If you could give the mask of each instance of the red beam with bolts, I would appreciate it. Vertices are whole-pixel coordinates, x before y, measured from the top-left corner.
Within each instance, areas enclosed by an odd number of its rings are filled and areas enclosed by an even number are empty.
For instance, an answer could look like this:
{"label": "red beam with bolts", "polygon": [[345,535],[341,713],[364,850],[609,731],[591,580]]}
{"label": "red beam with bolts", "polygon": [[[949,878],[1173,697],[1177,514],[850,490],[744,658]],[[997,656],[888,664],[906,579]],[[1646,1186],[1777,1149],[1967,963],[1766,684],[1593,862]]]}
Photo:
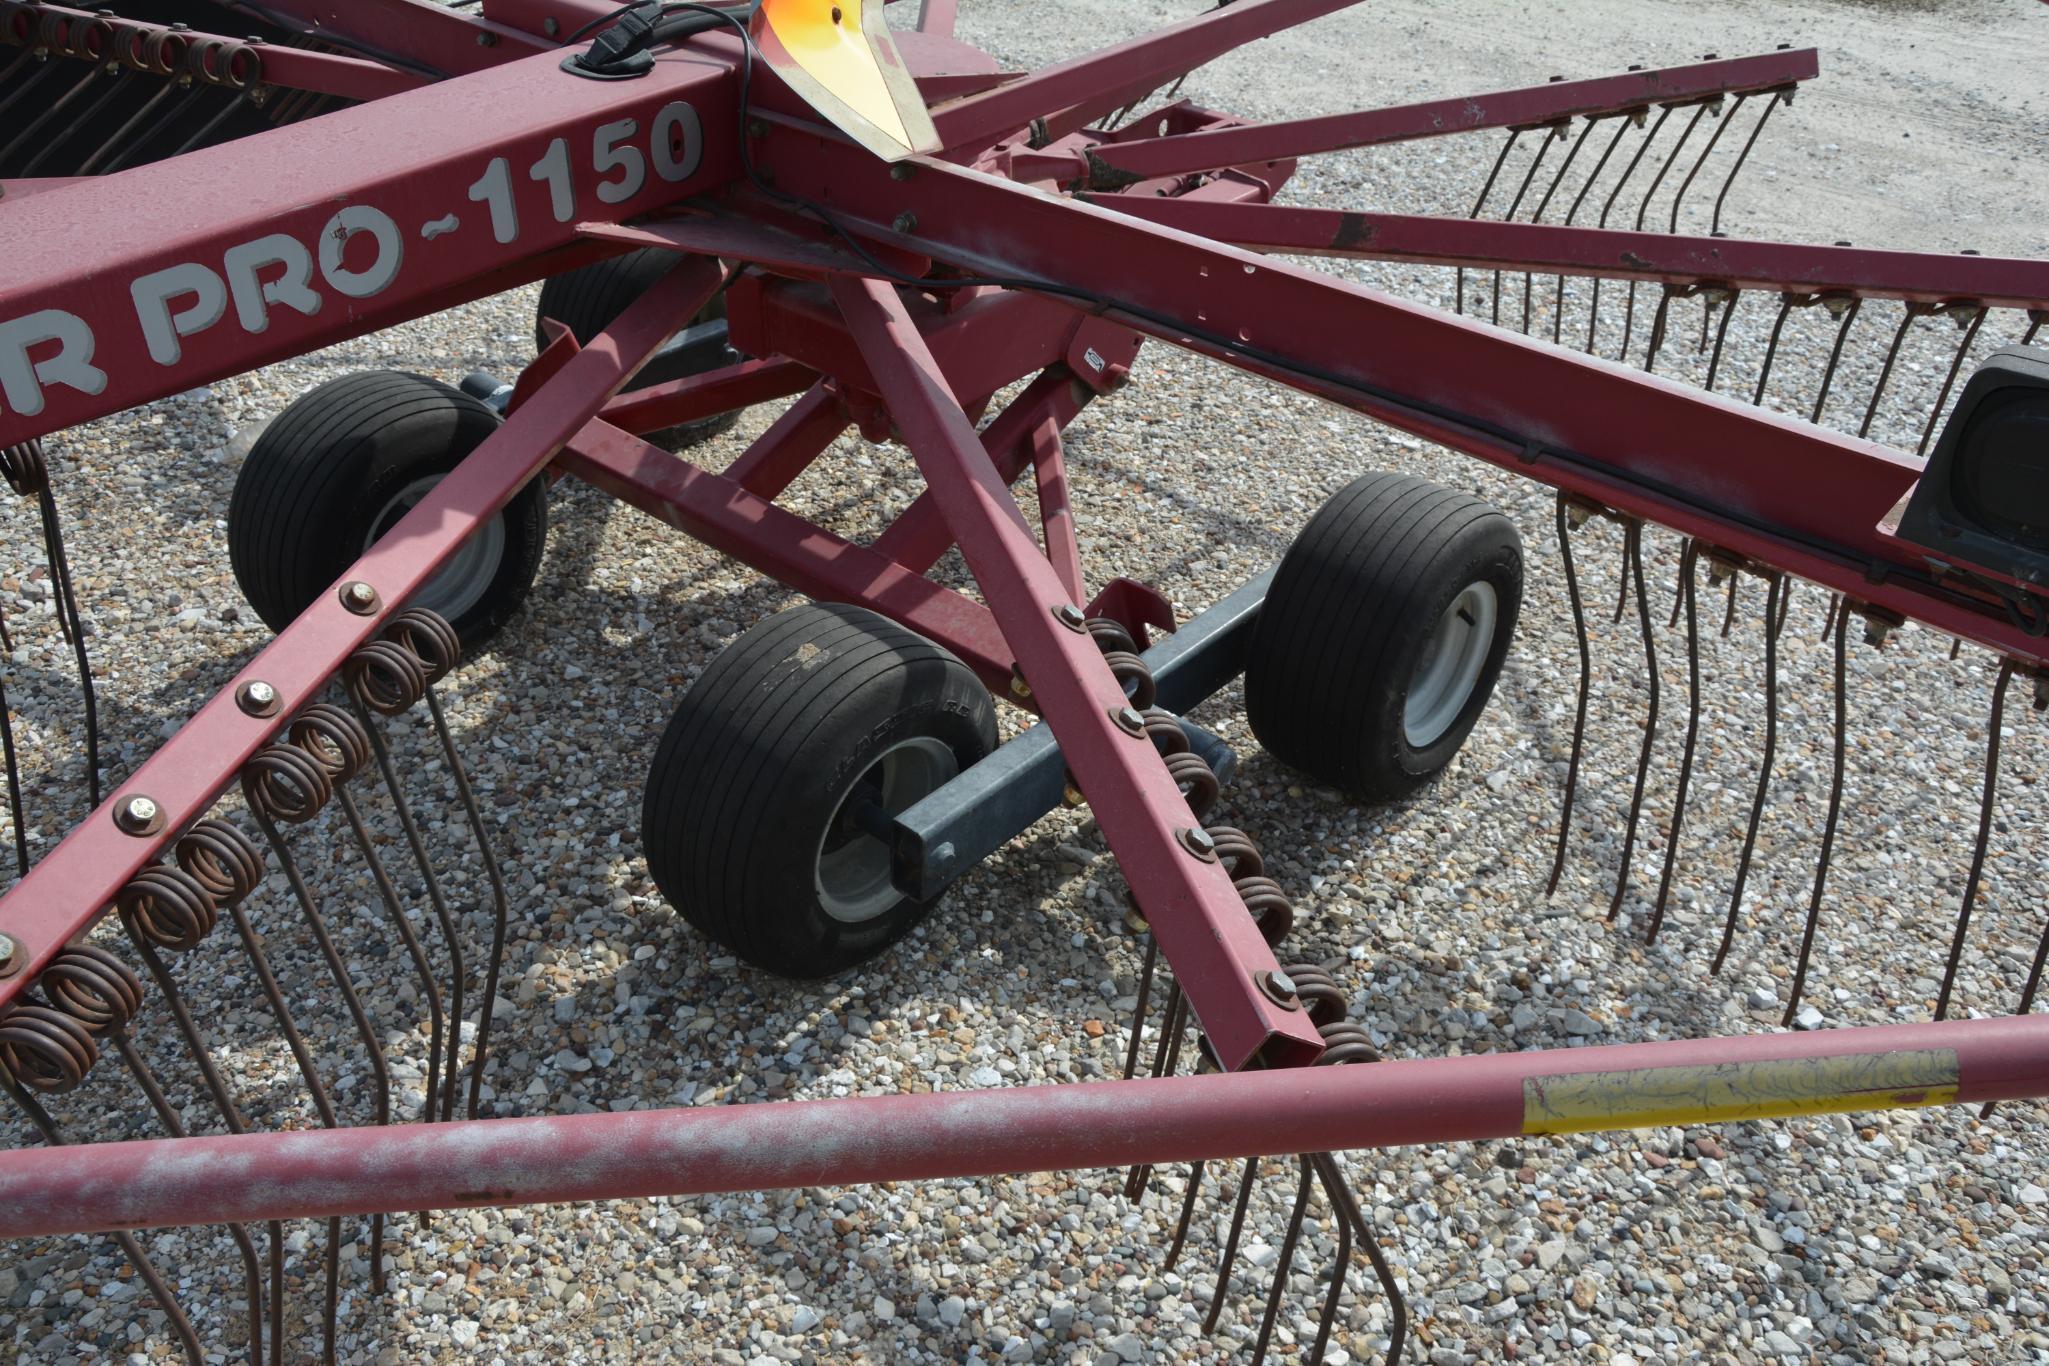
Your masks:
{"label": "red beam with bolts", "polygon": [[1271,124],[1253,124],[1158,138],[1104,143],[1091,156],[1110,168],[1142,178],[1170,175],[1478,130],[1542,125],[1580,116],[1612,115],[1657,104],[1671,104],[1785,88],[1818,75],[1818,53],[1807,48],[1573,81]]}
{"label": "red beam with bolts", "polygon": [[2014,1100],[2049,1095],[2049,1015],[1510,1053],[1247,1073],[419,1125],[287,1132],[24,1149],[0,1154],[0,1237],[21,1238],[145,1228],[484,1207],[998,1176],[1013,1173],[1491,1140],[1523,1136]]}
{"label": "red beam with bolts", "polygon": [[544,38],[428,0],[263,0],[265,9],[297,20],[309,28],[323,29],[452,76],[481,71],[554,46]]}
{"label": "red beam with bolts", "polygon": [[1880,250],[1483,220],[1371,213],[1177,198],[1095,195],[1084,200],[1131,217],[1250,250],[1646,281],[1685,286],[1709,283],[1745,290],[1845,295],[1936,304],[1966,300],[1992,307],[2049,308],[2049,261]]}
{"label": "red beam with bolts", "polygon": [[[61,949],[114,903],[117,893],[164,844],[204,815],[246,762],[291,717],[319,696],[341,665],[423,586],[464,541],[500,510],[600,409],[672,331],[675,318],[691,316],[713,296],[723,279],[718,263],[701,259],[684,261],[566,364],[336,582],[366,582],[377,594],[372,612],[351,610],[334,589],[324,593],[129,777],[100,807],[39,861],[5,897],[5,928],[26,956],[25,970],[0,981],[0,1011],[15,999]],[[113,818],[136,797],[147,797],[160,817],[161,833],[149,838],[130,835]],[[246,715],[235,700],[242,682],[267,681],[280,698],[276,714],[268,718]]]}

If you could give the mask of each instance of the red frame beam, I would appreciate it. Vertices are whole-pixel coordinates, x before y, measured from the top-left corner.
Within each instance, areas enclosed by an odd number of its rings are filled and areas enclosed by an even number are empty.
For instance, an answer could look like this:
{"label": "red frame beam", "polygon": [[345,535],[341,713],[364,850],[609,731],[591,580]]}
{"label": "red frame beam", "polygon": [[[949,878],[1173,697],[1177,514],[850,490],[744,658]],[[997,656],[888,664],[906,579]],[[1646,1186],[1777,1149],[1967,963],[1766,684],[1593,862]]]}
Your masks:
{"label": "red frame beam", "polygon": [[[2049,1015],[1384,1062],[1370,1065],[629,1112],[123,1142],[0,1152],[0,1238],[23,1238],[129,1229],[450,1209],[997,1176],[1012,1173],[1491,1140],[1540,1134],[2013,1100],[2049,1095]],[[1583,1122],[1556,1123],[1559,1098],[1589,1101]]]}
{"label": "red frame beam", "polygon": [[554,46],[538,35],[425,0],[262,0],[264,9],[299,20],[308,27],[329,30],[413,62],[453,75],[478,72]]}

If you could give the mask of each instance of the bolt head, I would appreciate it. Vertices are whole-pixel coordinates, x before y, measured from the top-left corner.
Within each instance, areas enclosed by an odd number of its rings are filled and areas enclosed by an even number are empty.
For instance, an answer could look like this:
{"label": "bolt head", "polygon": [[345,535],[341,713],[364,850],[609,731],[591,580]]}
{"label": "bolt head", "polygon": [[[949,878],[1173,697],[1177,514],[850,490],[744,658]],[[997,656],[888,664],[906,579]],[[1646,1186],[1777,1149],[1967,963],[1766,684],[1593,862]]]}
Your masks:
{"label": "bolt head", "polygon": [[13,970],[20,952],[18,942],[11,936],[0,932],[0,973],[5,973]]}
{"label": "bolt head", "polygon": [[138,836],[152,835],[161,829],[163,823],[161,810],[157,802],[148,796],[137,794],[122,801],[115,809],[115,823],[123,832]]}
{"label": "bolt head", "polygon": [[1063,625],[1073,630],[1080,631],[1086,628],[1086,620],[1082,611],[1072,604],[1062,604],[1055,609],[1055,617]]}
{"label": "bolt head", "polygon": [[1115,709],[1112,713],[1113,719],[1119,727],[1134,735],[1143,735],[1145,725],[1143,715],[1135,709],[1127,705]]}
{"label": "bolt head", "polygon": [[130,820],[140,823],[146,823],[155,819],[158,813],[157,804],[151,799],[144,796],[136,796],[127,802],[124,809]]}
{"label": "bolt head", "polygon": [[918,224],[915,215],[907,211],[896,216],[892,223],[892,229],[899,234],[909,234],[915,232]]}
{"label": "bolt head", "polygon": [[276,690],[272,686],[265,682],[259,680],[249,683],[247,691],[251,700],[261,705],[268,705],[275,702],[277,698]]}
{"label": "bolt head", "polygon": [[371,612],[377,605],[378,595],[372,586],[362,581],[351,581],[342,587],[341,598],[345,606],[358,614]]}
{"label": "bolt head", "polygon": [[1262,992],[1274,1003],[1288,1010],[1300,1010],[1297,986],[1293,979],[1282,971],[1272,970],[1256,974],[1255,981]]}
{"label": "bolt head", "polygon": [[1180,842],[1192,855],[1205,862],[1215,862],[1217,858],[1216,844],[1209,832],[1198,826],[1181,829],[1177,833]]}

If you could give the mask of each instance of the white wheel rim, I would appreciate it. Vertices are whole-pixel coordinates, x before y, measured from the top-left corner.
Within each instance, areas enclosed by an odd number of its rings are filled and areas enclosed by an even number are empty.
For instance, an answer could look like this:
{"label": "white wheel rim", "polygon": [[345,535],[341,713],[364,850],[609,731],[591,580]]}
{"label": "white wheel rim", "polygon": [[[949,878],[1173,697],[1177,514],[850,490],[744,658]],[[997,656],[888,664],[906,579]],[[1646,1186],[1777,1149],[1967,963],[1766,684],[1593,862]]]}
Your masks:
{"label": "white wheel rim", "polygon": [[[428,609],[453,623],[482,602],[498,574],[505,554],[507,533],[502,512],[461,543],[442,569],[412,597],[408,605]],[[377,513],[366,536],[364,550],[377,542],[441,482],[443,474],[422,476],[400,489]]]}
{"label": "white wheel rim", "polygon": [[932,737],[913,737],[888,749],[840,792],[833,816],[821,836],[815,864],[815,884],[821,907],[834,921],[859,925],[883,915],[903,899],[892,878],[892,852],[886,844],[854,823],[851,809],[859,802],[874,802],[888,816],[897,816],[959,774],[959,764],[950,746]]}
{"label": "white wheel rim", "polygon": [[1408,687],[1404,713],[1404,729],[1408,745],[1419,750],[1435,743],[1451,729],[1472,696],[1493,644],[1499,613],[1498,597],[1491,583],[1475,582],[1463,589],[1443,614],[1423,650]]}

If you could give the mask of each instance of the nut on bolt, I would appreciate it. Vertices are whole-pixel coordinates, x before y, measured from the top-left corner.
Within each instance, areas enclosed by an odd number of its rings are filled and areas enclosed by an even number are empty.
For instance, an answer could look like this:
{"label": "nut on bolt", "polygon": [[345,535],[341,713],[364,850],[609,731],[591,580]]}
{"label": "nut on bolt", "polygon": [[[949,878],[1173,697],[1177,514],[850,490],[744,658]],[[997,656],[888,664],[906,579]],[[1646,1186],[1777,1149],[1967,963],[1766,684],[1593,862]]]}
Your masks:
{"label": "nut on bolt", "polygon": [[1213,837],[1205,830],[1200,827],[1188,827],[1177,830],[1177,839],[1188,852],[1202,861],[1213,863],[1217,861],[1216,846]]}
{"label": "nut on bolt", "polygon": [[372,586],[362,581],[351,581],[344,584],[340,591],[340,598],[344,606],[353,613],[365,616],[375,611],[379,604],[379,596]]}
{"label": "nut on bolt", "polygon": [[1255,973],[1255,983],[1269,1000],[1285,1009],[1297,1010],[1301,1008],[1297,993],[1297,986],[1291,977],[1278,970]]}
{"label": "nut on bolt", "polygon": [[18,941],[11,936],[0,932],[0,978],[10,977],[21,971],[26,964],[27,954],[23,952]]}
{"label": "nut on bolt", "polygon": [[147,795],[136,794],[122,800],[115,810],[114,818],[118,828],[131,835],[144,836],[155,834],[163,828],[163,815],[158,803]]}
{"label": "nut on bolt", "polygon": [[1064,603],[1055,608],[1054,615],[1061,624],[1071,630],[1082,633],[1086,628],[1086,619],[1084,613],[1077,607],[1070,603]]}
{"label": "nut on bolt", "polygon": [[274,686],[263,680],[248,680],[237,689],[236,700],[241,710],[250,716],[267,717],[277,713],[279,706],[279,696]]}
{"label": "nut on bolt", "polygon": [[1114,722],[1127,733],[1136,736],[1143,736],[1145,732],[1144,715],[1128,705],[1111,709],[1110,714]]}

